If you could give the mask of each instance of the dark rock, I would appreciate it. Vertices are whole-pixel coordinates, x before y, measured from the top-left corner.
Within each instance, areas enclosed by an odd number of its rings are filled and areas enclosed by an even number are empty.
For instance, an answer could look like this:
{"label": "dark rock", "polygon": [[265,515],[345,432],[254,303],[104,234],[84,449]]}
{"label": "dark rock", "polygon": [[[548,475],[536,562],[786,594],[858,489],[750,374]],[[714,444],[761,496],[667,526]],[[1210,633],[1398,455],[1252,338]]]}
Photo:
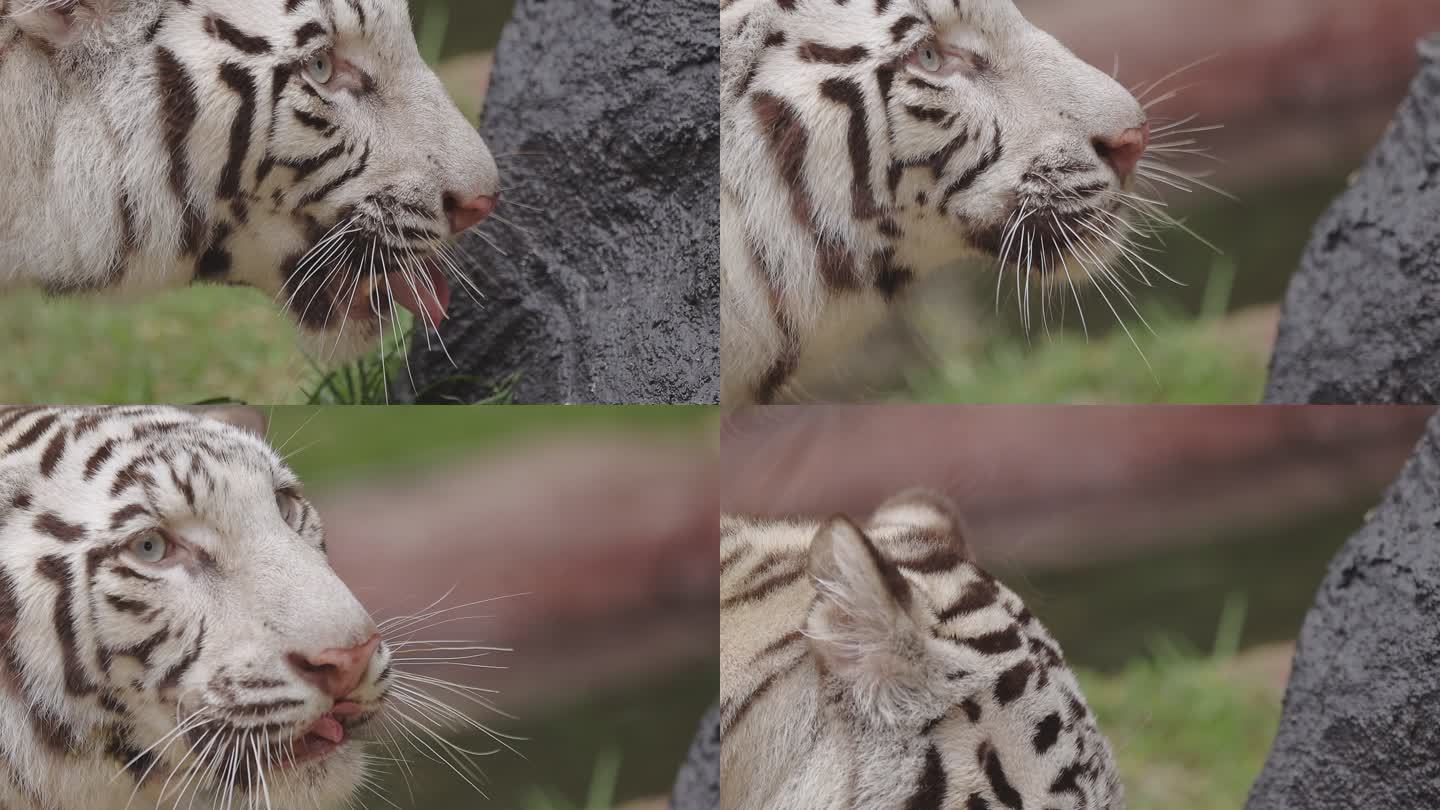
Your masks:
{"label": "dark rock", "polygon": [[[461,242],[462,265],[485,293],[483,307],[457,289],[452,319],[441,328],[454,365],[441,350],[418,337],[410,359],[420,400],[473,400],[486,396],[495,386],[515,376],[513,395],[518,402],[718,402],[719,355],[718,26],[714,0],[520,0],[501,40],[481,130],[501,166],[503,189],[500,214],[529,233],[492,220]],[[408,377],[396,385],[412,396]]]}
{"label": "dark rock", "polygon": [[718,706],[715,706],[705,717],[679,776],[671,801],[671,810],[717,810],[719,806],[720,787],[719,780],[720,734]]}
{"label": "dark rock", "polygon": [[1292,808],[1440,808],[1440,605],[1440,417],[1433,418],[1417,452],[1381,504],[1333,562],[1302,629],[1279,732],[1268,761],[1250,796],[1248,810],[1288,810]]}
{"label": "dark rock", "polygon": [[1287,295],[1265,400],[1275,403],[1440,403],[1440,38],[1439,34],[1420,44],[1421,70],[1387,135],[1362,169],[1351,188],[1338,199],[1319,224]]}

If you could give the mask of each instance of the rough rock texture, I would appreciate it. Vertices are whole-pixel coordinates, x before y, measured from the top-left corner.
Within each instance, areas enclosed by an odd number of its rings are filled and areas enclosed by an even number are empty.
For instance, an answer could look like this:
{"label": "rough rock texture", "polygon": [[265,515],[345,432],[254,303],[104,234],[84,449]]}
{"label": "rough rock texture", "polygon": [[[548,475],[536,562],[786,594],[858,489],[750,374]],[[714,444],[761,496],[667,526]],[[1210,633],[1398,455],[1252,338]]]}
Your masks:
{"label": "rough rock texture", "polygon": [[1387,135],[1355,180],[1320,222],[1287,297],[1266,395],[1267,401],[1278,403],[1440,402],[1440,34],[1420,43],[1422,69]]}
{"label": "rough rock texture", "polygon": [[671,810],[717,810],[719,806],[720,787],[719,781],[720,733],[718,706],[715,706],[705,717],[679,776],[671,801]]}
{"label": "rough rock texture", "polygon": [[[418,338],[411,359],[421,400],[480,399],[495,385],[517,375],[513,398],[520,402],[718,402],[719,353],[718,30],[714,0],[520,0],[501,40],[481,130],[501,166],[503,190],[499,214],[526,231],[492,220],[462,241],[463,265],[487,296],[482,306],[457,289],[451,319],[441,329],[454,362]],[[414,397],[408,379],[401,379],[397,395]]]}
{"label": "rough rock texture", "polygon": [[1294,808],[1440,808],[1440,654],[1440,417],[1435,417],[1409,465],[1365,525],[1334,560],[1302,629],[1278,735],[1269,759],[1249,798],[1248,810],[1287,810]]}

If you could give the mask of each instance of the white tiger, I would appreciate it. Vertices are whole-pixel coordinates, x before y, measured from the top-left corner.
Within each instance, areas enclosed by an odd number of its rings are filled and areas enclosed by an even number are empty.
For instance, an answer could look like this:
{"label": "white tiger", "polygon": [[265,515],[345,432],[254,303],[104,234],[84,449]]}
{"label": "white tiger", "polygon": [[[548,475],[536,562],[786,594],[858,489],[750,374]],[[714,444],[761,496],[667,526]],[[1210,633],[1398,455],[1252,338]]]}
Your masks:
{"label": "white tiger", "polygon": [[475,127],[464,119],[417,51],[406,0],[0,0],[0,290],[37,286],[55,294],[90,291],[139,292],[209,281],[257,288],[288,310],[316,354],[349,356],[368,346],[399,305],[415,313],[419,324],[433,329],[446,315],[453,281],[474,285],[452,269],[442,251],[449,239],[492,214],[500,195],[497,167]]}
{"label": "white tiger", "polygon": [[721,518],[721,807],[725,810],[819,810],[902,808],[909,810],[1123,810],[1124,800],[1112,752],[1057,644],[1015,594],[973,563],[952,507],[943,498],[925,493],[906,493],[886,503],[861,527],[840,516],[824,522]]}
{"label": "white tiger", "polygon": [[[262,439],[240,427],[249,417],[205,416],[170,408],[60,409],[0,409],[0,789],[0,805],[9,810],[119,810],[130,807],[318,809],[346,807],[367,777],[367,738],[414,735],[420,726],[391,725],[394,699],[409,705],[419,697],[377,625],[328,565],[321,519],[301,493],[301,482]],[[432,707],[433,718],[456,716]]]}
{"label": "white tiger", "polygon": [[1030,284],[1073,287],[1103,272],[1129,232],[1129,210],[1144,203],[1122,195],[1147,151],[1151,133],[1146,113],[1131,93],[1025,20],[1009,0],[721,0],[721,111],[722,401],[732,406],[771,400],[799,371],[831,361],[865,332],[914,279],[962,256],[994,257],[1013,270],[1026,298]]}

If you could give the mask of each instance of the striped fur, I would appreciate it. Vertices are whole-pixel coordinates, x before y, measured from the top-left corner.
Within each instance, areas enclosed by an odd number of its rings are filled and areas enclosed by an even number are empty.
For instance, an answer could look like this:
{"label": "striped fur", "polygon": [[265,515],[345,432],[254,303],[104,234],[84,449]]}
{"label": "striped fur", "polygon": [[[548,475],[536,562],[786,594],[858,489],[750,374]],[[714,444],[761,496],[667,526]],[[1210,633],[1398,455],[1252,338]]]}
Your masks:
{"label": "striped fur", "polygon": [[[290,764],[292,744],[332,709],[331,699],[296,673],[292,652],[351,646],[375,634],[375,623],[328,566],[320,518],[300,493],[298,480],[262,439],[230,424],[174,408],[0,410],[0,805],[11,810],[114,810],[183,804],[214,810],[224,807],[331,808],[346,804],[366,773],[362,747],[349,741],[322,760]],[[359,713],[341,720],[350,732],[360,733],[379,717],[392,684],[391,653],[381,644],[351,699]],[[155,564],[136,557],[133,540],[158,527],[168,533],[176,550],[172,562]],[[220,766],[248,748],[269,767]]]}
{"label": "striped fur", "polygon": [[[475,283],[454,273],[446,255],[456,202],[498,193],[498,170],[477,131],[460,113],[418,53],[405,0],[0,0],[0,255],[0,290],[38,286],[52,293],[138,293],[201,282],[254,287],[288,311],[316,356],[350,356],[371,345],[398,306],[415,311],[425,325],[443,318],[452,282]],[[334,76],[325,83],[306,67],[318,55],[332,60]]]}
{"label": "striped fur", "polygon": [[721,807],[725,810],[849,810],[853,808],[907,808],[911,810],[1122,810],[1124,803],[1112,755],[1056,642],[1014,593],[972,563],[951,507],[937,496],[911,492],[884,504],[862,529],[843,517],[820,523],[721,518]]}
{"label": "striped fur", "polygon": [[[772,400],[799,372],[834,363],[917,277],[968,255],[998,258],[1028,285],[1076,285],[1115,254],[1110,239],[1122,239],[1128,230],[1118,192],[1127,182],[1101,155],[1095,139],[1144,125],[1146,115],[1131,94],[1026,21],[1008,0],[721,0],[722,86],[722,400],[731,406]],[[948,55],[939,71],[923,64],[927,47]]]}

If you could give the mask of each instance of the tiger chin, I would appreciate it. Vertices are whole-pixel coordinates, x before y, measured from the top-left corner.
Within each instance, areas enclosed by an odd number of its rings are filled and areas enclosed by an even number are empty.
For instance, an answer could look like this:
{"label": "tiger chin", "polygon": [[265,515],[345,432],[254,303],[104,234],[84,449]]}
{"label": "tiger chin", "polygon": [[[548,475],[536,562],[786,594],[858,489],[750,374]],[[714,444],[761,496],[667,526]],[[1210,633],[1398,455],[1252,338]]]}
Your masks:
{"label": "tiger chin", "polygon": [[0,291],[37,287],[55,295],[93,293],[127,298],[200,282],[249,287],[272,299],[298,325],[305,348],[320,362],[356,357],[397,325],[397,314],[408,309],[418,327],[434,331],[446,317],[454,294],[481,295],[448,252],[455,237],[491,216],[500,201],[498,169],[478,130],[459,112],[417,49],[406,0],[0,0]]}
{"label": "tiger chin", "polygon": [[1122,254],[1136,202],[1126,194],[1152,136],[1146,113],[1132,94],[1027,21],[1009,0],[887,0],[838,4],[829,0],[722,0],[721,158],[722,402],[731,407],[774,400],[804,371],[832,364],[877,321],[917,278],[964,257],[985,257],[999,261],[1027,295],[1030,286],[1068,295]]}
{"label": "tiger chin", "polygon": [[367,776],[366,747],[389,722],[388,698],[397,681],[394,659],[371,618],[326,561],[323,526],[295,476],[255,431],[255,412],[230,409],[197,413],[171,408],[0,409],[0,805],[11,810],[102,810],[180,806],[216,810],[264,807],[273,810],[333,810],[350,805]]}
{"label": "tiger chin", "polygon": [[838,515],[827,520],[721,517],[721,747],[720,762],[721,810],[834,810],[844,808],[1123,810],[1126,805],[1113,753],[1057,643],[1017,595],[975,564],[953,505],[939,495],[908,491],[888,501],[862,522]]}

